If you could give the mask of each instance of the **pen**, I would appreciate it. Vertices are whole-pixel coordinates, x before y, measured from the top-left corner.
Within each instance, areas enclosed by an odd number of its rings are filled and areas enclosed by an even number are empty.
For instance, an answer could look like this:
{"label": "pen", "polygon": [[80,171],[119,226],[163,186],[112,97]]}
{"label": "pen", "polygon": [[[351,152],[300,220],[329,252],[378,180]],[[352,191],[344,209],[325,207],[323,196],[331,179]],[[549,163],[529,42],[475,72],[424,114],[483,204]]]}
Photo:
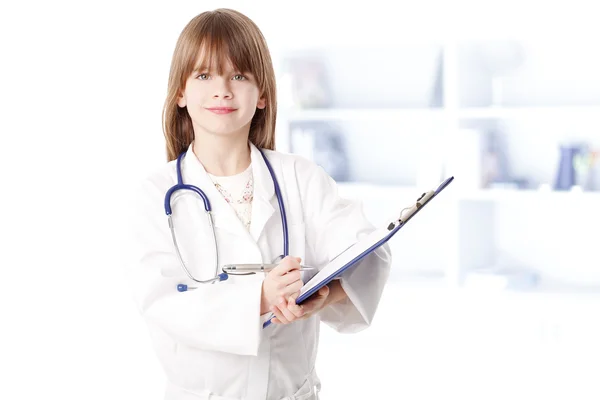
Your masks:
{"label": "pen", "polygon": [[[230,264],[223,267],[223,272],[269,272],[279,264]],[[311,271],[317,269],[315,268],[301,265],[300,271]]]}

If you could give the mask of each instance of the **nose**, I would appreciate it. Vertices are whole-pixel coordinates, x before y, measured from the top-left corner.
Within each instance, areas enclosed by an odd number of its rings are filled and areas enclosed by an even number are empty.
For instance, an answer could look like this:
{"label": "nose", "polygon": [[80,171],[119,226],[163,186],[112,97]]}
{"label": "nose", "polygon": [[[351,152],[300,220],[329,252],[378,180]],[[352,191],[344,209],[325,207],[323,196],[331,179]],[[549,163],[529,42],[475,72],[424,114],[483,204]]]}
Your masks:
{"label": "nose", "polygon": [[216,82],[213,97],[215,99],[231,99],[233,96],[228,79],[218,78],[220,79],[216,79],[217,83]]}

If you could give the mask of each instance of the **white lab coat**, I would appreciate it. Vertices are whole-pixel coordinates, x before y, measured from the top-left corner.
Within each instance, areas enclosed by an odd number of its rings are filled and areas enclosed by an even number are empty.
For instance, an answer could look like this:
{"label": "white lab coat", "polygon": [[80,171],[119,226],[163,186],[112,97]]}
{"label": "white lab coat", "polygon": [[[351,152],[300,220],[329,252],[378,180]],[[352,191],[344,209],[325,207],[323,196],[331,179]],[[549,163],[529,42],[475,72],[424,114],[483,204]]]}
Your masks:
{"label": "white lab coat", "polygon": [[[383,246],[343,275],[340,283],[349,297],[346,301],[330,306],[311,318],[286,325],[271,325],[263,330],[262,325],[266,315],[259,316],[263,275],[232,276],[226,281],[213,284],[195,284],[184,274],[174,252],[164,208],[165,192],[177,182],[175,161],[167,164],[144,180],[136,204],[132,249],[134,258],[128,268],[135,301],[148,327],[152,341],[167,378],[166,400],[197,400],[201,399],[242,400],[316,399],[320,382],[315,370],[320,320],[340,332],[350,333],[365,329],[372,321],[388,276],[391,259],[389,247]],[[365,219],[360,203],[338,198],[335,182],[317,165],[299,156],[266,151],[280,184],[288,220],[290,255],[301,257],[303,264],[320,267],[359,238],[375,228]],[[251,159],[255,183],[251,225],[248,231],[214,186],[190,147],[182,163],[184,183],[196,185],[204,190],[212,205],[219,249],[219,264],[270,262],[283,252],[282,223],[271,177],[258,149],[251,145]],[[189,191],[180,191],[172,197],[173,217],[179,246],[187,266],[197,279],[208,279],[214,277],[213,243],[201,200]],[[182,293],[175,290],[178,283],[186,283],[200,288]]]}

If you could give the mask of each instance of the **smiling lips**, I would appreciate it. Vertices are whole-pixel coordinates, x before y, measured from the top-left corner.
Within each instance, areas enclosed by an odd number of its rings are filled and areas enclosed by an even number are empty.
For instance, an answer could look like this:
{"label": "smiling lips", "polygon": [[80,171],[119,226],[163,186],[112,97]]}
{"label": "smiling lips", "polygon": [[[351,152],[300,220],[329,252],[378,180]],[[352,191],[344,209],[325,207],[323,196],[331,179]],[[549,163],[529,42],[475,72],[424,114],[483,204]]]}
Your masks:
{"label": "smiling lips", "polygon": [[228,114],[233,112],[237,110],[237,109],[230,107],[209,107],[205,109],[216,114]]}

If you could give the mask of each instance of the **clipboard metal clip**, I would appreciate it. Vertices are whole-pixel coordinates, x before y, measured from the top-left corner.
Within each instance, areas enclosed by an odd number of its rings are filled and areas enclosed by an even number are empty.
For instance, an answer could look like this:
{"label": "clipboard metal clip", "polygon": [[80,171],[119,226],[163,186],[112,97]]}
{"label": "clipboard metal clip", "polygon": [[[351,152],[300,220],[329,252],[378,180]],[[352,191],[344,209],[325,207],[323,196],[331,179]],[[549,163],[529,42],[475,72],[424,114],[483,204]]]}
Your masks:
{"label": "clipboard metal clip", "polygon": [[391,222],[388,226],[388,230],[390,231],[399,226],[405,223],[423,206],[432,198],[435,196],[436,192],[434,191],[429,191],[423,193],[413,204],[401,210],[398,220]]}

